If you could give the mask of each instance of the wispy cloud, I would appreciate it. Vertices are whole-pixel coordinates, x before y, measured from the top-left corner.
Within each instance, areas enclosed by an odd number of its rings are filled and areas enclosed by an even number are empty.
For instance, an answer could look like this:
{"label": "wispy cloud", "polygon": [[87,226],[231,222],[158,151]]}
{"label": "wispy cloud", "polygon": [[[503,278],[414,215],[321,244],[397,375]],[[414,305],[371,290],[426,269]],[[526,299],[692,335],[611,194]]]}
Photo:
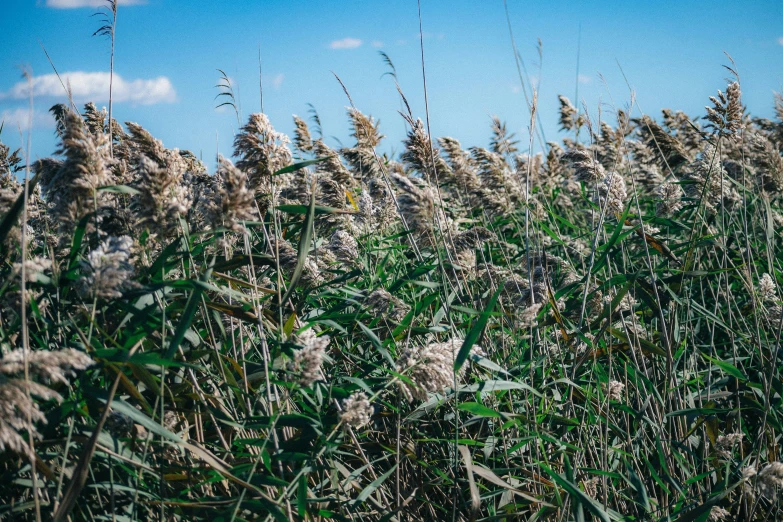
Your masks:
{"label": "wispy cloud", "polygon": [[[10,110],[5,110],[0,113],[0,121],[3,122],[4,130],[3,134],[9,132],[13,132],[19,129],[26,132],[30,127],[30,113],[28,108],[18,108]],[[32,126],[35,128],[49,128],[54,126],[54,119],[51,114],[43,112],[34,111],[32,118]]]}
{"label": "wispy cloud", "polygon": [[341,39],[332,41],[329,46],[332,49],[337,50],[350,49],[354,49],[359,47],[363,44],[362,40],[349,37]]}
{"label": "wispy cloud", "polygon": [[777,41],[779,45],[783,46],[783,36],[781,36]]}
{"label": "wispy cloud", "polygon": [[[83,8],[87,7],[94,8],[100,7],[106,5],[106,0],[46,0],[45,5],[50,8],[63,9]],[[139,5],[146,4],[147,0],[118,0],[118,5]]]}
{"label": "wispy cloud", "polygon": [[275,75],[272,78],[271,82],[274,89],[276,90],[280,89],[282,85],[285,78],[285,76],[283,73],[279,73]]}
{"label": "wispy cloud", "polygon": [[377,48],[381,48],[384,46],[383,42],[378,40],[374,40],[373,42],[372,40],[371,46]]}
{"label": "wispy cloud", "polygon": [[[113,87],[113,101],[117,103],[127,102],[142,105],[150,105],[162,103],[170,103],[176,101],[176,92],[170,80],[165,76],[149,79],[137,79],[128,81],[115,73]],[[108,72],[90,72],[77,71],[67,72],[60,75],[65,85],[70,87],[74,99],[80,101],[107,102],[109,98],[109,88],[110,76]],[[54,73],[33,77],[33,96],[38,97],[46,97],[65,98],[66,94],[60,81]],[[24,99],[29,96],[28,83],[23,81],[14,85],[10,90],[0,93],[0,99]]]}
{"label": "wispy cloud", "polygon": [[588,84],[592,82],[592,77],[585,75],[579,74],[577,77],[577,81],[581,84]]}

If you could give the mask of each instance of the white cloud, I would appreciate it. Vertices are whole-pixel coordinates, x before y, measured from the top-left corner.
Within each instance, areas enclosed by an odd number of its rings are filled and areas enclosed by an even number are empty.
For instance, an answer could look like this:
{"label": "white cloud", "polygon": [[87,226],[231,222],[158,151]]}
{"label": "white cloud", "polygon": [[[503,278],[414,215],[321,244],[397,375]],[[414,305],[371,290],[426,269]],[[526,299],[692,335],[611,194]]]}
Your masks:
{"label": "white cloud", "polygon": [[371,42],[372,47],[379,48],[383,47],[383,42],[378,40],[375,40]]}
{"label": "white cloud", "polygon": [[285,76],[283,73],[279,73],[273,76],[271,81],[273,88],[277,90],[280,89],[285,78]]}
{"label": "white cloud", "polygon": [[335,50],[350,49],[354,49],[359,47],[363,44],[362,40],[354,38],[347,37],[339,40],[335,40],[331,42],[329,47]]}
{"label": "white cloud", "polygon": [[777,41],[779,45],[783,46],[783,36],[781,36]]}
{"label": "white cloud", "polygon": [[[147,105],[162,103],[168,103],[176,101],[176,92],[170,80],[166,77],[162,76],[150,79],[138,79],[127,81],[115,72],[113,86],[113,101],[117,103],[129,102],[134,104]],[[108,102],[110,75],[106,72],[90,72],[76,71],[61,74],[62,82],[70,88],[74,99],[81,102],[92,101],[97,103]],[[53,97],[62,99],[66,97],[66,93],[57,75],[52,74],[33,77],[33,97]],[[0,98],[25,99],[29,96],[28,85],[26,81],[16,83],[10,90],[0,93]]]}
{"label": "white cloud", "polygon": [[[26,132],[30,126],[30,112],[28,108],[17,108],[12,110],[5,110],[0,113],[0,121],[3,122],[3,134],[15,132],[19,129]],[[33,111],[32,124],[34,128],[45,128],[54,126],[54,118],[48,113]]]}
{"label": "white cloud", "polygon": [[579,74],[577,77],[577,81],[581,84],[588,84],[592,82],[592,78],[590,76]]}
{"label": "white cloud", "polygon": [[[108,5],[107,4],[106,0],[46,0],[45,5],[51,8],[62,9],[83,8],[85,7],[96,8]],[[139,5],[146,4],[146,0],[118,0],[118,5]]]}

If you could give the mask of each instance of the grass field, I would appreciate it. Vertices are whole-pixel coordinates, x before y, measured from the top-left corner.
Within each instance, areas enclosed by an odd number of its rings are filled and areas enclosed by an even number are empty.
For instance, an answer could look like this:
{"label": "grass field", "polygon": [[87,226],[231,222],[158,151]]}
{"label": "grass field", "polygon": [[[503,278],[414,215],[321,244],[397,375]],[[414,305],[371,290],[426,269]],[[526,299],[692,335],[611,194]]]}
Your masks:
{"label": "grass field", "polygon": [[[534,94],[528,143],[518,143],[498,118],[487,130],[488,146],[465,147],[450,137],[430,137],[428,125],[401,102],[409,131],[398,156],[386,155],[378,122],[352,105],[346,116],[355,142],[337,150],[326,144],[317,117],[296,120],[295,136],[280,134],[264,114],[251,114],[212,173],[192,152],[167,148],[137,123],[118,123],[93,104],[53,106],[60,146],[51,157],[34,162],[0,143],[0,520],[319,520],[774,521],[782,519],[783,364],[781,355],[783,254],[777,248],[783,223],[783,96],[774,97],[776,121],[751,117],[743,107],[740,82],[729,80],[701,116],[672,111],[640,116],[636,106],[590,115],[560,96],[562,142],[542,143],[536,137]],[[103,31],[114,40],[110,16]]]}

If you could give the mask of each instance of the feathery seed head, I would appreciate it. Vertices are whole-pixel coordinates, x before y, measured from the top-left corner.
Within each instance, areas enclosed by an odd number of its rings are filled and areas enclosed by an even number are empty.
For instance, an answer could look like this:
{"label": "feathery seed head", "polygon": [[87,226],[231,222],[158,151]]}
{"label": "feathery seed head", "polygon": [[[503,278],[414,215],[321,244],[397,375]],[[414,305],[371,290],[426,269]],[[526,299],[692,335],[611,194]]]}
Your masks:
{"label": "feathery seed head", "polygon": [[714,107],[705,107],[707,111],[705,118],[708,122],[707,127],[711,128],[720,136],[724,136],[738,139],[737,135],[743,127],[743,114],[744,110],[741,103],[741,91],[739,83],[735,81],[728,85],[725,94],[718,90],[718,97],[709,97]]}
{"label": "feathery seed head", "polygon": [[771,500],[774,500],[780,488],[783,488],[783,462],[773,462],[766,465],[758,474],[756,478],[756,487],[760,494]]}
{"label": "feathery seed head", "polygon": [[320,369],[331,337],[325,335],[317,338],[312,330],[307,330],[296,337],[295,341],[303,347],[294,353],[293,370],[299,374],[299,384],[303,387],[308,387],[320,378]]}
{"label": "feathery seed head", "polygon": [[681,210],[683,206],[681,199],[683,197],[684,193],[680,185],[672,183],[663,183],[656,191],[659,200],[658,201],[656,209],[656,215],[661,216],[672,216]]}
{"label": "feathery seed head", "polygon": [[[401,351],[396,366],[397,371],[407,376],[413,383],[400,382],[400,387],[404,397],[410,402],[414,400],[426,400],[429,393],[441,393],[454,383],[454,358],[464,341],[460,338],[454,338],[445,342],[435,342],[422,346],[408,345]],[[474,346],[472,352],[479,352],[479,348]]]}
{"label": "feathery seed head", "polygon": [[294,138],[294,147],[301,152],[304,153],[312,152],[313,148],[313,141],[311,137],[307,123],[296,115],[293,116],[295,125]]}
{"label": "feathery seed head", "polygon": [[537,316],[542,306],[542,302],[537,302],[533,304],[522,310],[519,317],[520,323],[521,328],[529,328],[535,326],[537,320]]}
{"label": "feathery seed head", "polygon": [[603,180],[606,176],[604,168],[589,150],[585,149],[572,149],[561,155],[561,160],[569,163],[574,172],[574,180],[592,183]]}
{"label": "feathery seed head", "polygon": [[358,429],[370,423],[373,412],[373,407],[365,393],[358,392],[353,394],[342,402],[342,411],[340,415],[340,420],[347,425]]}
{"label": "feathery seed head", "polygon": [[619,216],[625,208],[628,197],[624,178],[618,172],[611,172],[606,175],[601,183],[597,185],[597,191],[596,198],[597,202],[602,209],[605,205],[607,215]]}
{"label": "feathery seed head", "polygon": [[237,232],[246,232],[243,222],[256,218],[256,206],[253,194],[248,187],[248,177],[245,172],[235,167],[230,160],[221,157],[219,159],[219,166],[217,174],[222,179],[222,185],[219,193],[220,201],[220,209],[219,220],[216,220],[215,226],[222,226]]}
{"label": "feathery seed head", "polygon": [[623,392],[625,388],[625,384],[619,381],[612,380],[607,383],[605,387],[605,391],[608,398],[613,401],[621,401],[623,396]]}
{"label": "feathery seed head", "polygon": [[130,260],[133,241],[128,235],[120,237],[110,237],[106,239],[95,249],[88,254],[87,261],[81,263],[83,274],[79,282],[83,294],[91,298],[110,299],[122,297],[122,291],[136,286],[132,278],[134,274],[134,268]]}
{"label": "feathery seed head", "polygon": [[263,190],[269,190],[272,174],[290,164],[292,160],[291,152],[288,147],[289,139],[286,135],[275,131],[266,115],[261,113],[250,114],[247,124],[241,128],[234,140],[234,155],[239,158],[235,166],[248,174],[249,186]]}
{"label": "feathery seed head", "polygon": [[773,279],[768,273],[764,273],[759,281],[758,289],[759,297],[764,301],[773,301],[776,296],[776,285]]}

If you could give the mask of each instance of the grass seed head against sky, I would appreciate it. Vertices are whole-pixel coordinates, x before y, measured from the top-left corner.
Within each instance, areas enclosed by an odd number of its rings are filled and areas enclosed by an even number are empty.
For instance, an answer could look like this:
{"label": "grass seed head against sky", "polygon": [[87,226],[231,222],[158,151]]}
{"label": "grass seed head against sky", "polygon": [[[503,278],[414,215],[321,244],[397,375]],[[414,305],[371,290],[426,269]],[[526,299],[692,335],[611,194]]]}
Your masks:
{"label": "grass seed head against sky", "polygon": [[[114,118],[140,123],[167,146],[191,150],[213,167],[216,150],[228,156],[238,124],[232,108],[216,108],[221,68],[233,83],[242,119],[259,110],[259,48],[262,63],[264,109],[277,129],[290,134],[293,129],[292,114],[308,118],[308,102],[317,109],[327,141],[334,146],[351,141],[345,107],[350,103],[332,73],[341,77],[358,109],[381,120],[382,151],[396,152],[406,131],[397,90],[379,51],[386,52],[396,67],[398,81],[416,116],[425,119],[417,2],[348,1],[322,2],[119,0],[116,36]],[[636,2],[602,1],[528,3],[508,0],[508,9],[514,37],[530,82],[538,86],[540,119],[547,141],[557,138],[557,94],[563,94],[587,109],[592,119],[614,119],[614,112],[630,105],[632,88],[638,105],[632,115],[644,112],[657,117],[661,108],[684,110],[693,117],[702,116],[710,95],[725,87],[727,52],[734,59],[743,87],[743,101],[754,115],[772,117],[773,91],[783,91],[783,1],[720,2],[686,1]],[[14,148],[27,141],[20,136],[32,124],[32,160],[52,154],[56,141],[49,107],[68,100],[41,47],[45,47],[62,78],[69,81],[77,105],[92,100],[100,107],[108,105],[109,40],[91,35],[100,27],[100,18],[91,16],[104,3],[99,0],[6,0],[0,38],[0,116],[6,122],[1,139]],[[529,112],[515,62],[502,0],[476,1],[421,0],[430,117],[433,136],[451,135],[467,146],[487,144],[491,116],[497,114],[525,144],[528,140]],[[21,77],[21,65],[33,72],[34,113],[29,117],[28,87]]]}

